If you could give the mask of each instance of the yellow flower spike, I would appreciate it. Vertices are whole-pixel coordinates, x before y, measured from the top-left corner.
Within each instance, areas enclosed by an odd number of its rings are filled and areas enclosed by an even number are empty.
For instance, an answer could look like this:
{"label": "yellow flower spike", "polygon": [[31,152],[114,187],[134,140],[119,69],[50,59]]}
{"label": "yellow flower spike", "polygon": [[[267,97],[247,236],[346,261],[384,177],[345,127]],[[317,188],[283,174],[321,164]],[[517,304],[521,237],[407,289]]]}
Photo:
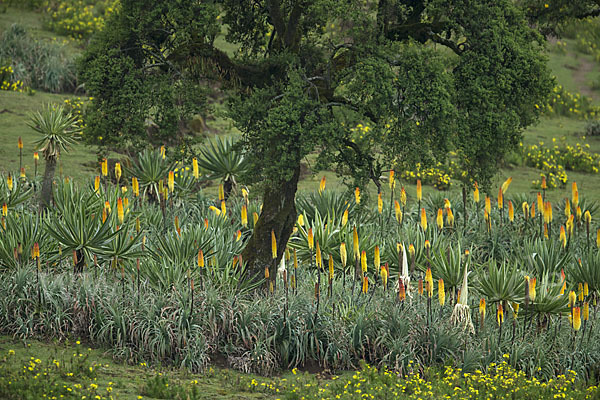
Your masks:
{"label": "yellow flower spike", "polygon": [[561,242],[563,249],[566,248],[567,242],[567,240],[564,226],[561,226],[560,228],[559,241]]}
{"label": "yellow flower spike", "polygon": [[39,154],[38,152],[34,152],[33,155],[33,157],[34,159],[36,165],[38,160],[39,162]]}
{"label": "yellow flower spike", "polygon": [[135,197],[139,197],[139,182],[137,178],[133,176],[132,181],[132,189]]}
{"label": "yellow flower spike", "polygon": [[577,297],[574,291],[572,289],[569,294],[569,307],[573,307],[575,305]]}
{"label": "yellow flower spike", "polygon": [[581,222],[582,212],[582,211],[580,206],[577,206],[576,213],[577,218],[577,222]]}
{"label": "yellow flower spike", "polygon": [[587,211],[584,214],[584,219],[587,225],[590,225],[592,220],[591,213],[590,214],[589,210],[585,210]]}
{"label": "yellow flower spike", "polygon": [[589,286],[587,282],[585,282],[583,286],[583,293],[586,298],[589,294]]}
{"label": "yellow flower spike", "polygon": [[583,319],[584,321],[588,321],[589,319],[589,304],[586,300],[583,305]]}
{"label": "yellow flower spike", "polygon": [[536,297],[536,287],[537,279],[535,278],[530,278],[529,281],[529,295],[530,301],[534,302]]}
{"label": "yellow flower spike", "polygon": [[428,268],[426,271],[425,279],[427,291],[427,295],[431,298],[433,295],[433,280],[432,275],[431,268]]}
{"label": "yellow flower spike", "polygon": [[196,157],[194,157],[192,161],[192,173],[195,179],[198,179],[199,177],[199,171],[198,162]]}
{"label": "yellow flower spike", "polygon": [[511,177],[510,177],[502,184],[501,189],[501,190],[503,194],[507,191],[509,187],[512,182],[513,178]]}
{"label": "yellow flower spike", "polygon": [[329,279],[332,281],[334,277],[334,267],[333,258],[334,257],[330,256],[328,262],[329,275]]}
{"label": "yellow flower spike", "polygon": [[320,246],[318,241],[316,241],[316,265],[320,270],[322,266],[322,256]]}
{"label": "yellow flower spike", "polygon": [[421,208],[420,216],[421,216],[420,220],[420,224],[424,232],[425,231],[427,230],[427,218],[425,208]]}
{"label": "yellow flower spike", "polygon": [[573,328],[576,332],[577,331],[581,328],[581,312],[580,307],[574,307],[573,310],[573,322],[572,320]]}
{"label": "yellow flower spike", "polygon": [[303,227],[305,224],[303,214],[299,214],[297,222],[299,226]]}
{"label": "yellow flower spike", "polygon": [[224,188],[223,184],[220,184],[218,188],[218,197],[220,201],[223,201],[225,197],[224,196]]}
{"label": "yellow flower spike", "polygon": [[571,215],[571,209],[570,202],[568,198],[565,198],[565,206],[564,213],[567,218],[569,218]]}
{"label": "yellow flower spike", "polygon": [[519,303],[513,302],[511,303],[512,307],[512,310],[513,318],[516,320],[518,316],[518,312],[520,307]]}
{"label": "yellow flower spike", "polygon": [[361,263],[361,270],[363,274],[366,274],[367,270],[367,262],[366,251],[363,250],[361,253],[360,259]]}
{"label": "yellow flower spike", "polygon": [[208,207],[210,208],[209,209],[213,211],[215,214],[220,215],[221,215],[221,210],[220,210],[216,207],[212,205]]}
{"label": "yellow flower spike", "polygon": [[491,200],[489,196],[486,196],[485,199],[485,210],[489,216],[490,213],[491,215]]}
{"label": "yellow flower spike", "polygon": [[94,179],[94,190],[97,194],[99,192],[100,182],[100,176],[96,175]]}
{"label": "yellow flower spike", "polygon": [[539,191],[537,194],[537,207],[540,213],[544,216],[546,209],[545,204],[543,200],[542,194]]}
{"label": "yellow flower spike", "polygon": [[404,187],[402,187],[401,190],[400,197],[400,201],[403,207],[406,206],[407,201],[407,197],[406,192]]}
{"label": "yellow flower spike", "polygon": [[368,281],[368,277],[366,276],[364,276],[363,280],[362,293],[367,294],[368,292],[368,288],[369,284]]}
{"label": "yellow flower spike", "polygon": [[380,274],[382,279],[383,289],[386,290],[387,290],[387,285],[389,273],[389,268],[387,264],[387,262],[385,265],[381,266],[381,269]]}
{"label": "yellow flower spike", "polygon": [[265,267],[264,275],[266,280],[269,280],[270,276],[269,267],[267,267],[269,266]]}
{"label": "yellow flower spike", "polygon": [[402,217],[403,217],[400,205],[398,201],[396,200],[395,199],[394,205],[395,213],[395,217],[398,223],[401,223],[402,221]]}
{"label": "yellow flower spike", "polygon": [[527,220],[529,212],[529,207],[528,203],[524,201],[521,206],[522,206],[522,210],[524,219]]}
{"label": "yellow flower spike", "polygon": [[497,322],[500,327],[503,324],[504,320],[504,316],[503,307],[501,303],[498,304],[497,313]]}
{"label": "yellow flower spike", "polygon": [[102,211],[102,222],[104,223],[106,221],[107,217],[107,212],[106,208],[103,208]]}
{"label": "yellow flower spike", "polygon": [[389,186],[390,190],[394,190],[393,189],[395,185],[395,172],[394,170],[390,170],[389,173]]}
{"label": "yellow flower spike", "polygon": [[103,158],[101,165],[101,170],[102,176],[105,176],[105,178],[108,174],[108,166],[107,159],[105,158]]}
{"label": "yellow flower spike", "polygon": [[246,227],[248,224],[247,211],[247,207],[244,203],[241,208],[241,223],[243,227]]}
{"label": "yellow flower spike", "polygon": [[347,254],[346,245],[343,241],[340,245],[340,256],[342,265],[345,269],[347,262]]}
{"label": "yellow flower spike", "polygon": [[325,190],[326,184],[326,178],[327,177],[323,176],[320,182],[319,191],[319,193],[321,193]]}
{"label": "yellow flower spike", "polygon": [[122,175],[122,172],[120,163],[116,162],[115,165],[114,171],[117,182],[119,182]]}
{"label": "yellow flower spike", "polygon": [[422,180],[418,179],[416,185],[416,192],[417,200],[420,201],[422,200],[422,188],[421,181]]}
{"label": "yellow flower spike", "polygon": [[408,251],[410,256],[411,256],[412,259],[415,255],[415,248],[413,244],[410,244],[409,247]]}
{"label": "yellow flower spike", "polygon": [[447,216],[446,220],[448,225],[452,227],[454,224],[454,217],[453,212],[451,208],[448,208],[447,211]]}
{"label": "yellow flower spike", "polygon": [[123,222],[124,218],[124,212],[122,199],[120,196],[117,201],[117,211],[118,219],[120,226]]}
{"label": "yellow flower spike", "polygon": [[18,149],[21,149],[19,150],[23,149],[23,142],[21,137],[19,135],[18,140]]}
{"label": "yellow flower spike", "polygon": [[[8,212],[7,205],[5,202],[2,206],[2,216],[5,217],[7,216],[7,210]],[[599,231],[600,233],[600,230]]]}
{"label": "yellow flower spike", "polygon": [[346,208],[342,216],[342,227],[343,227],[347,224],[349,212],[349,210],[350,209]]}
{"label": "yellow flower spike", "polygon": [[577,183],[574,181],[572,184],[572,201],[573,207],[577,207],[577,206],[579,202],[579,196],[578,192]]}
{"label": "yellow flower spike", "polygon": [[444,198],[444,208],[446,211],[451,209],[451,205],[450,201],[446,198]]}
{"label": "yellow flower spike", "polygon": [[374,265],[375,271],[379,271],[380,269],[381,264],[380,259],[380,249],[378,245],[376,245],[374,251]]}
{"label": "yellow flower spike", "polygon": [[547,223],[544,223],[544,238],[547,239],[549,238],[548,225]]}
{"label": "yellow flower spike", "polygon": [[162,159],[165,159],[166,157],[166,149],[164,145],[163,144],[160,148],[160,152]]}
{"label": "yellow flower spike", "polygon": [[596,239],[597,247],[600,248],[600,227],[597,231],[597,237]]}
{"label": "yellow flower spike", "polygon": [[221,203],[221,214],[225,219],[226,215],[226,204],[225,200],[222,200]]}
{"label": "yellow flower spike", "polygon": [[573,235],[574,227],[574,215],[571,215],[568,219],[566,223],[566,230],[569,236],[571,236]]}
{"label": "yellow flower spike", "polygon": [[503,192],[501,187],[498,192],[498,197],[497,201],[498,209],[503,209]]}
{"label": "yellow flower spike", "polygon": [[360,195],[360,191],[359,187],[356,187],[354,192],[355,198],[355,200],[356,204],[360,204],[360,199],[361,199]]}
{"label": "yellow flower spike", "polygon": [[443,210],[440,208],[437,213],[436,222],[437,225],[440,230],[443,229]]}
{"label": "yellow flower spike", "polygon": [[236,242],[240,240],[241,238],[241,230],[237,230],[235,237]]}
{"label": "yellow flower spike", "polygon": [[13,189],[13,179],[10,173],[9,172],[7,179],[7,186],[9,191],[12,191]]}
{"label": "yellow flower spike", "polygon": [[307,235],[307,241],[309,249],[309,250],[313,250],[314,246],[314,237],[312,228],[313,227],[309,228]]}
{"label": "yellow flower spike", "polygon": [[272,258],[275,259],[277,258],[277,246],[276,239],[275,235],[274,230],[271,230],[271,242]]}
{"label": "yellow flower spike", "polygon": [[383,202],[381,193],[378,193],[378,198],[377,202],[378,212],[380,214],[382,214],[383,208]]}
{"label": "yellow flower spike", "polygon": [[353,231],[353,252],[355,259],[358,259],[360,257],[359,246],[359,240],[356,226],[354,226]]}
{"label": "yellow flower spike", "polygon": [[475,203],[479,203],[480,199],[480,195],[477,182],[474,183],[473,199]]}
{"label": "yellow flower spike", "polygon": [[530,215],[531,219],[535,218],[536,212],[536,207],[535,202],[531,204],[530,213]]}
{"label": "yellow flower spike", "polygon": [[442,306],[442,308],[445,304],[445,291],[444,282],[442,278],[441,277],[438,281],[438,298],[440,306]]}
{"label": "yellow flower spike", "polygon": [[581,302],[583,301],[584,297],[583,289],[583,285],[580,281],[580,283],[578,283],[578,293],[577,291],[578,296],[578,300]]}
{"label": "yellow flower spike", "polygon": [[25,179],[26,177],[25,168],[23,167],[21,167],[20,172],[20,177],[21,179]]}

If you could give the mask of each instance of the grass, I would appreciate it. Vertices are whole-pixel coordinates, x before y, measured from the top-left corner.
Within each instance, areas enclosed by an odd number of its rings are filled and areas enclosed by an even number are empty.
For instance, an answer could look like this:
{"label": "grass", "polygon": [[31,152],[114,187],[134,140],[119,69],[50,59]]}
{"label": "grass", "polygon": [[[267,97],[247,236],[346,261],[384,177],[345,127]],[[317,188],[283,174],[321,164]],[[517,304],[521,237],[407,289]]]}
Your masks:
{"label": "grass", "polygon": [[[98,386],[97,394],[103,396],[112,395],[114,399],[167,398],[171,397],[156,396],[161,392],[173,395],[178,389],[185,389],[191,393],[193,387],[199,394],[198,399],[273,399],[275,395],[244,391],[238,383],[243,375],[229,370],[212,368],[202,375],[190,374],[181,370],[154,369],[144,364],[133,366],[114,362],[112,358],[108,357],[101,351],[76,342],[58,343],[46,343],[34,340],[18,341],[6,336],[0,336],[0,393],[2,393],[3,376],[7,377],[7,371],[2,369],[2,361],[10,353],[9,364],[13,366],[29,365],[29,360],[39,360],[41,365],[51,365],[53,369],[49,376],[39,378],[75,389],[77,384],[88,387],[93,383]],[[85,368],[87,372],[91,366],[94,371],[91,378],[85,378],[80,368]],[[172,388],[168,391],[168,386],[160,390],[154,386],[160,382],[167,382]],[[251,379],[255,376],[245,374],[244,379]],[[60,367],[56,368],[53,360],[57,360]]]}

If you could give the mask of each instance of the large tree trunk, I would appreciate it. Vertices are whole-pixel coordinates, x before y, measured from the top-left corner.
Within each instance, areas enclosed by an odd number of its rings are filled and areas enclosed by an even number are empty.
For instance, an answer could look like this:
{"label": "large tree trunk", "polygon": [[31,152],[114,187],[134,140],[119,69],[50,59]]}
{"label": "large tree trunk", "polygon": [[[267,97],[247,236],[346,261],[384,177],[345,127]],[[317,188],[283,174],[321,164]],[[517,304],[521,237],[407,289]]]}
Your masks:
{"label": "large tree trunk", "polygon": [[[246,265],[245,278],[254,281],[258,281],[264,277],[265,267],[269,267],[270,279],[275,283],[278,264],[282,256],[296,221],[295,196],[300,173],[300,166],[298,165],[291,179],[276,186],[270,186],[265,189],[263,196],[263,205],[262,210],[252,235],[242,253],[242,257]],[[275,262],[272,257],[271,240],[271,230],[275,233],[277,244],[277,258]]]}
{"label": "large tree trunk", "polygon": [[40,207],[43,211],[47,207],[51,205],[53,191],[52,184],[53,178],[55,173],[56,165],[56,157],[51,157],[46,159],[46,163],[43,181],[42,186],[40,202]]}

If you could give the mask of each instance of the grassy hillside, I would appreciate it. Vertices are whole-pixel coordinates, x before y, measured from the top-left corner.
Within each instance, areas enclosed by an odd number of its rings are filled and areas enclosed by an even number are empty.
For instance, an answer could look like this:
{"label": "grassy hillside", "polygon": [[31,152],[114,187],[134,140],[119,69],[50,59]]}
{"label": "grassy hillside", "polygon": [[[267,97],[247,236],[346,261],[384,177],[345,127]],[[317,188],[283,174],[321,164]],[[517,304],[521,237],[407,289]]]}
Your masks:
{"label": "grassy hillside", "polygon": [[[24,143],[24,165],[29,176],[33,175],[33,163],[32,154],[36,135],[26,124],[29,113],[38,109],[44,104],[50,102],[60,102],[74,95],[57,95],[39,92],[32,96],[22,93],[0,91],[0,135],[3,145],[0,149],[0,171],[17,171],[19,164],[17,148],[17,137],[22,136]],[[580,93],[593,99],[595,103],[600,104],[600,71],[599,65],[591,55],[576,51],[575,39],[550,40],[548,47],[549,65],[556,77],[556,82],[572,93]],[[523,145],[526,146],[542,142],[549,144],[554,137],[558,143],[589,144],[589,152],[600,153],[600,137],[584,137],[586,121],[562,117],[544,117],[537,126],[530,127],[524,134]],[[5,13],[0,13],[0,30],[4,30],[13,23],[18,23],[28,28],[33,36],[41,40],[57,40],[65,43],[69,52],[74,55],[81,50],[81,44],[66,37],[57,35],[47,29],[43,14],[9,7]],[[95,149],[78,144],[67,154],[62,155],[62,171],[65,176],[69,176],[79,181],[89,179],[96,165]],[[497,177],[496,182],[501,182],[511,175],[514,179],[510,192],[537,192],[532,186],[532,180],[539,179],[540,170],[523,166],[519,156],[515,155]],[[570,195],[570,181],[577,181],[583,195],[600,198],[600,174],[568,172],[569,182],[564,188],[559,188],[549,191],[549,198],[556,201]],[[300,190],[314,190],[323,175],[327,177],[328,187],[344,189],[340,179],[331,172],[326,172],[315,176],[307,176],[300,183]],[[220,117],[208,122],[212,133],[226,134],[235,133],[230,122]],[[407,185],[409,194],[414,193],[414,187]],[[457,183],[451,190],[455,191],[459,190]],[[215,189],[210,187],[206,190],[212,193]],[[216,104],[216,109],[222,109],[222,105]],[[229,52],[233,52],[234,48],[225,48]],[[424,190],[437,190],[432,187]],[[219,43],[225,42],[220,38]]]}

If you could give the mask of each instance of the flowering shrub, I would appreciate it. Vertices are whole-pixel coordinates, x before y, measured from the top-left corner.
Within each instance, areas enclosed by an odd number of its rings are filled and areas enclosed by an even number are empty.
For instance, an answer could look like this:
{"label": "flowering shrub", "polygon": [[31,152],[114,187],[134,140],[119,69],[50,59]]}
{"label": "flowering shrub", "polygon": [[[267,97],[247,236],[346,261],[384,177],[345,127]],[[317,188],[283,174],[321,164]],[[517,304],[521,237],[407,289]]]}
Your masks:
{"label": "flowering shrub", "polygon": [[[600,172],[600,154],[589,152],[589,144],[583,144],[578,143],[574,146],[566,144],[560,146],[555,144],[553,147],[546,147],[543,142],[539,142],[539,145],[533,145],[526,148],[521,147],[526,165],[532,167],[543,170],[541,176],[546,176],[548,187],[552,188],[565,185],[568,179],[566,170],[579,172],[596,173]],[[540,180],[535,180],[532,185],[540,187]],[[555,137],[552,142],[556,142]]]}
{"label": "flowering shrub", "polygon": [[24,92],[23,82],[19,80],[12,81],[13,69],[11,66],[2,66],[0,69],[0,90],[20,92]]}
{"label": "flowering shrub", "polygon": [[[594,119],[600,116],[600,107],[592,105],[592,100],[589,98],[578,93],[574,94],[567,91],[562,85],[559,85],[554,88],[551,99],[547,105],[543,106],[543,110],[546,115],[552,115],[572,117],[582,119]],[[540,108],[537,104],[536,107]]]}
{"label": "flowering shrub", "polygon": [[76,97],[76,98],[64,100],[64,106],[65,112],[70,113],[74,116],[76,116],[78,125],[84,129],[85,129],[86,125],[84,121],[84,116],[85,108],[87,101],[92,100],[92,98],[87,99],[83,99],[80,97]]}
{"label": "flowering shrub", "polygon": [[49,14],[51,19],[50,24],[50,28],[58,33],[70,36],[77,39],[84,39],[103,29],[106,18],[113,13],[118,4],[118,0],[102,0],[98,1],[82,0],[68,0],[57,2],[55,6],[51,6],[46,9]]}
{"label": "flowering shrub", "polygon": [[456,164],[452,161],[449,166],[439,163],[434,167],[422,168],[420,163],[415,164],[415,169],[402,172],[401,179],[414,183],[418,178],[424,184],[433,186],[439,190],[445,190],[450,188],[452,184],[451,178],[455,176],[455,172],[457,168]]}
{"label": "flowering shrub", "polygon": [[405,377],[387,369],[379,370],[366,364],[361,369],[350,376],[335,376],[329,381],[315,382],[310,375],[297,374],[296,370],[291,371],[296,375],[294,379],[280,379],[264,381],[253,379],[246,385],[248,389],[269,394],[279,395],[287,392],[287,399],[365,399],[394,398],[427,399],[452,398],[460,399],[499,398],[537,399],[542,398],[564,398],[568,392],[568,397],[574,399],[593,398],[599,394],[597,386],[584,387],[580,382],[576,381],[576,373],[571,371],[566,375],[561,375],[547,382],[528,377],[524,372],[516,370],[508,364],[508,354],[500,364],[491,363],[485,372],[477,370],[473,373],[464,373],[460,368],[446,367],[443,372],[437,372],[430,369],[423,374],[416,369],[412,369]]}

